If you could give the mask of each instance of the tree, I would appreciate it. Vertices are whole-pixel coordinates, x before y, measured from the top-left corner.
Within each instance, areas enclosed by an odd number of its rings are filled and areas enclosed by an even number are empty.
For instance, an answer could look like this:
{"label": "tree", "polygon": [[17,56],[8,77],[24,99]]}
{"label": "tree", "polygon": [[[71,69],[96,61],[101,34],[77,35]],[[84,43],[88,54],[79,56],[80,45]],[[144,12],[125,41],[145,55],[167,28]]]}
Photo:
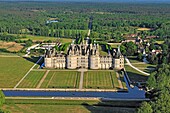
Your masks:
{"label": "tree", "polygon": [[2,91],[0,91],[0,113],[4,113],[3,109],[2,111],[1,108],[5,101],[5,97]]}
{"label": "tree", "polygon": [[5,97],[2,91],[0,91],[0,107],[2,107],[2,106],[5,101]]}
{"label": "tree", "polygon": [[126,47],[123,45],[121,45],[120,48],[122,54],[125,55],[126,53]]}
{"label": "tree", "polygon": [[26,47],[28,47],[32,45],[33,41],[30,39],[28,39],[25,44],[26,44]]}
{"label": "tree", "polygon": [[123,54],[129,56],[130,56],[134,55],[137,51],[137,45],[136,47],[135,43],[131,42],[124,42],[126,43],[122,43],[121,48],[122,55]]}
{"label": "tree", "polygon": [[143,57],[143,54],[141,53],[139,53],[137,57],[138,59],[142,61]]}
{"label": "tree", "polygon": [[[151,112],[156,113],[170,113],[170,89],[169,91],[170,87],[170,64],[161,64],[163,65],[159,65],[157,71],[156,71],[150,75],[150,76],[147,82],[148,86],[148,87],[151,91],[151,99],[152,101],[148,103],[144,102],[138,110],[138,113],[153,113]],[[151,105],[152,111],[150,108]],[[154,95],[155,94],[157,95]],[[154,96],[156,97],[153,97]]]}

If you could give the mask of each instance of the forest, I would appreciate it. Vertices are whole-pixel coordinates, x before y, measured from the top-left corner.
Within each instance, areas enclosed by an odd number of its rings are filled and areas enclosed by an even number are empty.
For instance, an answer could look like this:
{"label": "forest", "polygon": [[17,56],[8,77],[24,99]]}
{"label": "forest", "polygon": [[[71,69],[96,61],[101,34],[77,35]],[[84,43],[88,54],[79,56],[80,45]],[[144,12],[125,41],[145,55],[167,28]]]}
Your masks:
{"label": "forest", "polygon": [[[135,4],[126,3],[120,4],[122,3],[93,3],[65,2],[17,2],[19,3],[13,2],[0,2],[0,32],[2,33],[6,32],[10,34],[28,34],[42,36],[58,37],[63,38],[61,37],[68,38],[83,37],[87,35],[88,25],[89,19],[92,15],[93,19],[93,28],[91,38],[110,41],[117,42],[124,40],[124,36],[130,34],[136,34],[142,37],[149,36],[159,36],[159,40],[163,40],[163,38],[170,36],[170,8],[168,4],[141,4],[133,3]],[[140,28],[146,28],[149,30],[137,30]]]}

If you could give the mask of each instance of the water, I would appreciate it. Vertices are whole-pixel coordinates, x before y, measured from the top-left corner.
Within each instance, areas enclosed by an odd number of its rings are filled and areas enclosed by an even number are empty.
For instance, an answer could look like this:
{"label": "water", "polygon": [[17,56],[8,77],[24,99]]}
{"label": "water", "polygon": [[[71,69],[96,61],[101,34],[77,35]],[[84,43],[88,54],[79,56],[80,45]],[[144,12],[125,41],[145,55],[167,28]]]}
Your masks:
{"label": "water", "polygon": [[66,91],[19,91],[7,90],[3,91],[5,95],[5,96],[10,97],[10,96],[17,97],[15,96],[26,97],[88,97],[103,98],[107,98],[124,99],[145,99],[145,91],[141,90],[138,89],[138,87],[134,87],[134,88],[129,87],[128,82],[125,76],[124,75],[124,79],[127,85],[128,91],[129,92],[89,92],[91,91],[83,92],[78,91],[76,92],[70,91],[64,92]]}
{"label": "water", "polygon": [[72,92],[56,91],[58,92],[52,91],[14,91],[11,90],[7,91],[3,91],[5,95],[5,96],[10,97],[10,96],[17,97],[15,96],[25,97],[29,96],[30,97],[88,97],[105,98],[113,98],[130,99],[143,99],[146,97],[142,94],[141,96],[141,93],[135,94],[136,93],[124,92]]}

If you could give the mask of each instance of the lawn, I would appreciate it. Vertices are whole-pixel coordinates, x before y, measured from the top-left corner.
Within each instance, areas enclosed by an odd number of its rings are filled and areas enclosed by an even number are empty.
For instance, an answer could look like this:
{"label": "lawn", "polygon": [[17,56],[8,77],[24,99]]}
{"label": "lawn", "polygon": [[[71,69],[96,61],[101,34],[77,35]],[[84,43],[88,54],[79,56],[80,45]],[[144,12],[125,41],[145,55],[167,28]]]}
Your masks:
{"label": "lawn", "polygon": [[118,48],[119,45],[121,45],[121,43],[107,43],[113,48]]}
{"label": "lawn", "polygon": [[8,56],[13,57],[19,57],[18,54],[11,53],[3,52],[0,51],[0,58],[1,56],[6,57],[10,57]]}
{"label": "lawn", "polygon": [[161,44],[165,43],[163,42],[165,41],[156,41],[156,43]]}
{"label": "lawn", "polygon": [[140,61],[135,57],[128,57],[128,58],[131,64],[132,63],[142,63],[144,62]]}
{"label": "lawn", "polygon": [[50,71],[47,76],[42,85],[41,88],[78,88],[80,79],[80,73],[75,71]]}
{"label": "lawn", "polygon": [[45,71],[31,71],[27,76],[21,83],[18,87],[19,88],[36,88],[36,87],[44,75],[45,73]]}
{"label": "lawn", "polygon": [[147,64],[132,64],[132,65],[145,72],[150,73],[153,71],[154,71],[154,70],[156,66],[157,65]]}
{"label": "lawn", "polygon": [[13,88],[19,81],[27,72],[33,65],[34,63],[27,60],[21,57],[0,57],[0,88]]}
{"label": "lawn", "polygon": [[[5,104],[3,105],[3,109],[8,110],[13,113],[22,113],[20,112],[29,113],[33,113],[31,112],[38,113],[55,113],[53,112],[60,113],[105,113],[103,112],[110,113],[134,113],[136,109],[135,108],[125,107],[117,107],[101,106],[102,105],[107,105],[120,106],[124,105],[124,103],[127,105],[135,105],[135,106],[140,103],[125,102],[109,102],[111,103],[105,102],[101,102],[97,100],[40,100],[36,99],[32,100],[33,99],[25,100],[18,100],[14,99],[14,100],[7,99]],[[98,106],[99,104],[100,106]]]}
{"label": "lawn", "polygon": [[110,71],[99,71],[101,72],[93,71],[94,72],[90,71],[89,72],[85,72],[84,77],[84,79],[83,84],[84,88],[93,89],[114,89],[119,87],[118,78],[117,80],[116,74],[113,70],[112,72]]}
{"label": "lawn", "polygon": [[148,77],[148,76],[143,74],[136,70],[127,65],[125,65],[125,68],[130,80],[133,82],[146,82]]}

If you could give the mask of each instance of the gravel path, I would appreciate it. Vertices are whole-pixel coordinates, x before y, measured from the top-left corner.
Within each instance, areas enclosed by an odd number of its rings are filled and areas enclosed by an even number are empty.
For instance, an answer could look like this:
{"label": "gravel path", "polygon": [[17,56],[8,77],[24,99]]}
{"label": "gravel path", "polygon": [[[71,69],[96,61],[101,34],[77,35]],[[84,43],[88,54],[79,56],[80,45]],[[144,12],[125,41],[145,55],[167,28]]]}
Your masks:
{"label": "gravel path", "polygon": [[140,70],[141,69],[139,69],[135,67],[130,63],[129,58],[128,60],[126,56],[125,59],[127,63],[127,65],[128,65],[134,69],[146,75],[150,75],[150,74]]}

